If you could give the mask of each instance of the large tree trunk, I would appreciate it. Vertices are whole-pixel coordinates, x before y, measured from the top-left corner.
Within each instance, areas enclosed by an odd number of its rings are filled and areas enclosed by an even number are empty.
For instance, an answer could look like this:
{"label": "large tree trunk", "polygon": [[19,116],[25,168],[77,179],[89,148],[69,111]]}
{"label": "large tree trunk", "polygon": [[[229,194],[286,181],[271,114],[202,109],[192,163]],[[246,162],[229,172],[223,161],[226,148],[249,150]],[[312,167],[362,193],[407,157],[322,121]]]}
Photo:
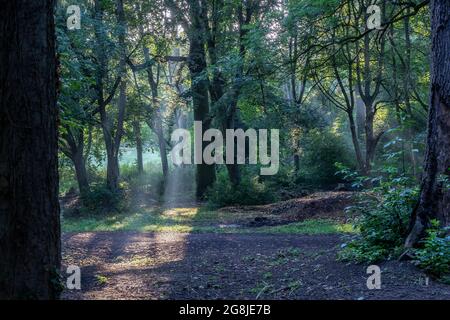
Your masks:
{"label": "large tree trunk", "polygon": [[109,190],[113,192],[114,192],[118,191],[119,187],[119,179],[120,173],[118,156],[116,156],[116,151],[112,149],[108,149],[111,151],[107,152],[107,172],[106,185]]}
{"label": "large tree trunk", "polygon": [[430,219],[438,219],[444,227],[449,225],[450,207],[450,191],[448,182],[450,178],[450,2],[446,0],[431,0],[431,7],[432,46],[431,55],[431,98],[428,122],[427,148],[419,202],[414,211],[411,218],[411,230],[405,242],[405,247],[412,247],[422,238],[426,229],[430,224]]}
{"label": "large tree trunk", "polygon": [[51,299],[59,298],[60,289],[57,284],[60,267],[60,229],[58,195],[57,127],[58,109],[56,105],[57,93],[57,70],[55,43],[54,8],[54,0],[32,0],[27,1],[2,1],[0,12],[0,60],[2,64],[0,68],[0,299],[10,299],[14,298]]}
{"label": "large tree trunk", "polygon": [[[194,121],[202,121],[202,138],[204,132],[209,129],[211,120],[208,119],[209,111],[209,98],[208,96],[209,86],[204,74],[206,70],[205,37],[205,30],[201,20],[202,13],[198,1],[192,0],[190,4],[191,27],[189,31],[190,44],[188,64],[191,78],[191,87],[194,115]],[[196,165],[197,169],[196,174],[196,194],[197,198],[203,198],[204,194],[208,187],[214,183],[215,179],[215,166],[203,163]],[[202,151],[207,146],[208,142],[202,142]]]}

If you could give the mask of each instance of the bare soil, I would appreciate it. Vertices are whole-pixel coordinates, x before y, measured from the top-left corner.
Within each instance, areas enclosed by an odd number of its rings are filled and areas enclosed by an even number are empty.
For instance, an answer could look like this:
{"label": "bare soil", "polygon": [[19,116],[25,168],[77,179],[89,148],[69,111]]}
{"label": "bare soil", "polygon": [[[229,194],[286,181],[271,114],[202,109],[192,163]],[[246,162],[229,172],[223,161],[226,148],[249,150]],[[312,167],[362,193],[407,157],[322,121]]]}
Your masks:
{"label": "bare soil", "polygon": [[63,265],[75,264],[81,267],[82,277],[82,290],[66,290],[63,294],[64,299],[361,299],[450,299],[450,286],[433,281],[407,262],[391,261],[380,265],[382,272],[380,290],[369,290],[366,285],[367,277],[367,265],[349,264],[335,261],[339,246],[344,240],[341,235],[208,234],[114,232],[98,232],[94,233],[67,233],[63,235]]}

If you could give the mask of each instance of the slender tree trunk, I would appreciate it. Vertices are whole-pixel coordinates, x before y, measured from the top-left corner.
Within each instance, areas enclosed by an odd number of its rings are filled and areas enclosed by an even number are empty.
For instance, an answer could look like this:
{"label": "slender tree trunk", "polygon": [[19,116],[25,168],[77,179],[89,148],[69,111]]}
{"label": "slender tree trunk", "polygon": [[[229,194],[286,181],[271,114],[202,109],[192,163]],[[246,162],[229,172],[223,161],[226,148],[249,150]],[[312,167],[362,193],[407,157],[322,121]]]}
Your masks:
{"label": "slender tree trunk", "polygon": [[89,185],[87,172],[82,150],[80,150],[73,156],[72,161],[74,165],[77,181],[79,188],[79,190],[81,194],[87,192],[89,189]]}
{"label": "slender tree trunk", "polygon": [[[166,141],[164,137],[164,132],[162,122],[161,105],[158,99],[158,93],[159,73],[158,71],[155,77],[151,64],[146,68],[147,74],[147,78],[151,89],[153,109],[149,107],[149,110],[153,117],[153,121],[147,121],[148,126],[154,131],[157,137],[162,169],[164,180],[168,177],[169,172],[169,168],[167,156]],[[150,53],[148,48],[144,46],[143,48],[144,58],[146,63],[150,62]],[[144,32],[141,28],[140,32],[143,37]]]}
{"label": "slender tree trunk", "polygon": [[[88,176],[85,163],[84,152],[84,133],[83,129],[73,129],[66,125],[65,130],[67,132],[60,133],[60,139],[62,142],[60,149],[72,162],[75,169],[76,177],[79,188],[80,193],[83,193],[89,190]],[[91,133],[89,133],[89,139],[91,139]],[[88,143],[88,150],[90,147]]]}
{"label": "slender tree trunk", "polygon": [[0,12],[0,60],[2,64],[0,68],[0,299],[53,299],[58,298],[60,291],[58,283],[60,267],[60,229],[58,195],[58,144],[57,127],[58,109],[56,105],[57,93],[57,66],[55,45],[54,0],[35,0],[33,1],[2,1]]}
{"label": "slender tree trunk", "polygon": [[296,148],[294,155],[294,168],[296,173],[298,174],[300,170],[300,157],[298,153],[298,148]]}
{"label": "slender tree trunk", "polygon": [[358,134],[352,110],[347,113],[348,117],[350,130],[351,131],[352,141],[354,147],[358,168],[361,174],[366,175],[367,173],[365,170],[365,164],[362,156],[359,142],[358,138]]}
{"label": "slender tree trunk", "polygon": [[427,148],[419,201],[411,217],[410,232],[405,243],[405,247],[412,247],[422,238],[426,229],[430,224],[430,219],[438,219],[443,226],[448,226],[450,222],[450,190],[449,186],[450,174],[450,59],[450,2],[446,0],[431,0],[431,32],[432,42],[431,59],[432,63],[431,70],[431,96],[428,125]]}
{"label": "slender tree trunk", "polygon": [[126,102],[126,82],[122,81],[120,85],[119,97],[118,106],[118,118],[117,122],[116,135],[110,138],[111,145],[107,149],[107,158],[108,162],[107,167],[107,184],[108,188],[112,191],[117,191],[119,187],[120,168],[119,165],[119,153],[121,141],[123,134],[123,127],[125,114]]}
{"label": "slender tree trunk", "polygon": [[96,23],[95,32],[98,43],[97,52],[98,67],[97,74],[97,80],[98,100],[99,110],[107,157],[107,179],[106,184],[108,188],[113,192],[117,191],[119,186],[119,178],[120,174],[119,167],[119,152],[121,140],[123,133],[123,127],[126,104],[126,81],[123,80],[126,72],[126,47],[125,43],[126,29],[126,24],[123,5],[123,0],[117,0],[116,6],[117,22],[122,28],[119,33],[118,40],[121,53],[121,60],[119,63],[119,72],[121,77],[119,93],[117,123],[114,134],[114,124],[110,116],[106,111],[107,99],[104,98],[104,79],[107,74],[107,59],[104,40],[105,35],[102,27],[103,19],[103,5],[101,1],[95,0],[95,13]]}
{"label": "slender tree trunk", "polygon": [[133,129],[135,137],[136,147],[137,161],[138,173],[140,174],[144,173],[143,158],[143,146],[141,133],[141,129],[139,121],[133,121]]}
{"label": "slender tree trunk", "polygon": [[376,146],[374,134],[374,117],[375,115],[373,111],[372,102],[366,102],[366,116],[365,131],[366,145],[365,166],[365,170],[366,174],[370,174],[375,154],[375,150]]}
{"label": "slender tree trunk", "polygon": [[[411,80],[411,49],[410,26],[410,18],[405,16],[404,21],[405,45],[406,45],[405,60],[405,78],[403,83],[404,87],[405,100],[405,104],[408,118],[411,119],[413,118],[411,102],[410,95],[410,90],[412,89]],[[412,175],[416,178],[418,177],[417,172],[417,162],[416,155],[414,151],[414,133],[411,127],[410,128],[411,124],[407,123],[406,134],[407,147],[409,152],[409,155],[411,162]],[[405,14],[409,14],[409,9],[407,9]]]}
{"label": "slender tree trunk", "polygon": [[159,149],[163,174],[164,177],[167,178],[169,173],[169,168],[167,156],[166,141],[164,137],[164,134],[162,125],[160,121],[159,122],[155,124],[158,140]]}

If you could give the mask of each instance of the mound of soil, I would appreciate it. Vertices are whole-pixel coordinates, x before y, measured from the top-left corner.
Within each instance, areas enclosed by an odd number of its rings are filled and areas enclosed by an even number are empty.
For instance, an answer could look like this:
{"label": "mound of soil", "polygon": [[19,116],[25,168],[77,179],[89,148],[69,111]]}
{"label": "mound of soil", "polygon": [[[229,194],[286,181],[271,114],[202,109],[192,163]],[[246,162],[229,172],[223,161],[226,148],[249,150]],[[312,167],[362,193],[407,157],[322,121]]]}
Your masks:
{"label": "mound of soil", "polygon": [[222,208],[221,211],[230,212],[250,212],[254,214],[259,213],[256,217],[246,225],[254,227],[283,224],[295,222],[313,218],[331,219],[339,221],[345,221],[350,217],[344,212],[345,208],[353,204],[355,192],[337,191],[335,192],[319,192],[303,197],[275,203],[271,204],[255,206],[238,206]]}

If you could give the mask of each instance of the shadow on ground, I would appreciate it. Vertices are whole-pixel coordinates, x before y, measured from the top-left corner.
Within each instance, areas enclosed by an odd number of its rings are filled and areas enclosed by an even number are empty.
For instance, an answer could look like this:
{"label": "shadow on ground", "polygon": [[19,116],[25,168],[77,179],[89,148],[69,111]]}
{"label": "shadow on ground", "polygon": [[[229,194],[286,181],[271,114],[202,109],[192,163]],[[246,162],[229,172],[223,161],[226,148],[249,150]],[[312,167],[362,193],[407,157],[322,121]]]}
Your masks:
{"label": "shadow on ground", "polygon": [[407,262],[390,262],[380,265],[382,272],[382,290],[368,290],[366,284],[366,265],[348,264],[336,261],[336,253],[343,240],[341,235],[231,234],[215,234],[207,233],[195,234],[168,232],[151,233],[126,231],[121,232],[69,233],[63,234],[63,265],[75,264],[81,267],[82,277],[82,290],[66,290],[63,294],[63,299],[450,299],[449,286],[429,280],[427,285],[423,274]]}

